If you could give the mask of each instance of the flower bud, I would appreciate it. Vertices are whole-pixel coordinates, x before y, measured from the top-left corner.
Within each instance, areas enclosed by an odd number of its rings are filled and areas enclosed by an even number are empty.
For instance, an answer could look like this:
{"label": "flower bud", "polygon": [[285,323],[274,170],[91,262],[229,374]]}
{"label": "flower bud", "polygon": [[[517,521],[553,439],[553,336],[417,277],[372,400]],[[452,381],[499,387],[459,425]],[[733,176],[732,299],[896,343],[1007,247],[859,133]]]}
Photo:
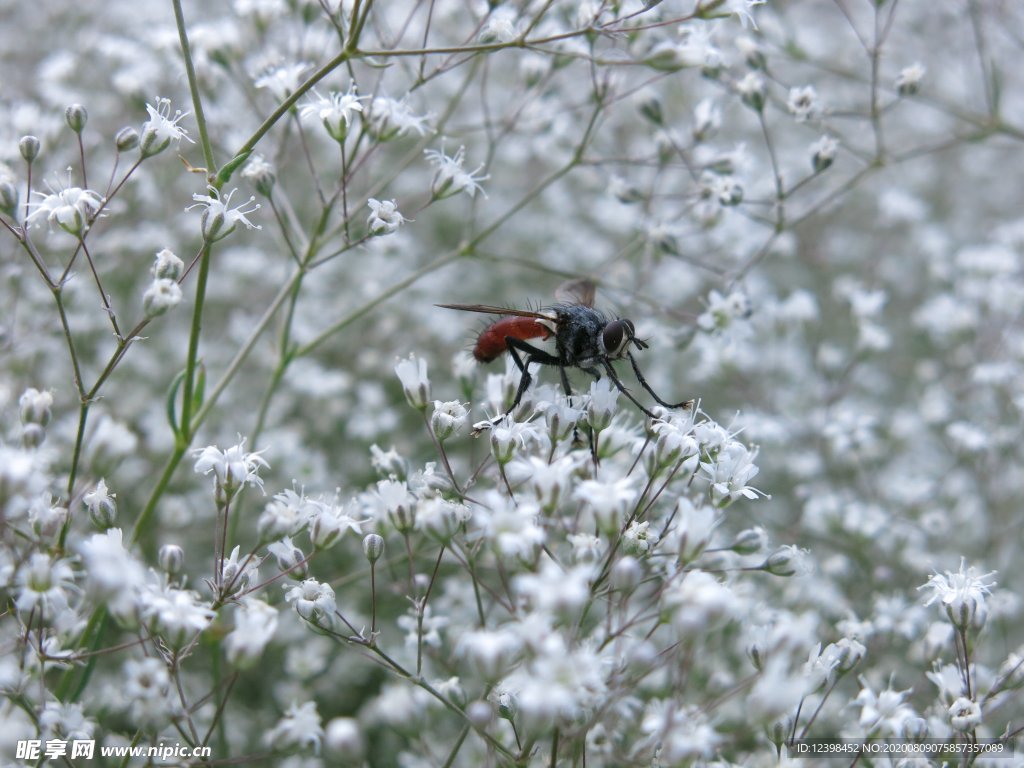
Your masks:
{"label": "flower bud", "polygon": [[124,127],[115,134],[115,144],[118,151],[123,152],[129,151],[139,146],[140,140],[138,131],[132,127]]}
{"label": "flower bud", "polygon": [[661,101],[653,91],[645,91],[638,97],[637,104],[637,108],[641,115],[654,124],[660,126],[664,124],[664,118]]}
{"label": "flower bud", "polygon": [[730,548],[739,555],[747,555],[754,554],[764,549],[768,539],[767,534],[763,528],[759,527],[752,527],[744,530],[737,534],[732,543]]}
{"label": "flower bud", "polygon": [[347,717],[338,717],[329,721],[324,731],[324,738],[323,742],[325,751],[331,758],[334,764],[347,765],[362,765],[365,749],[358,720]]}
{"label": "flower bud", "polygon": [[86,108],[80,104],[73,104],[65,109],[65,120],[69,127],[77,134],[81,133],[88,120],[88,114]]}
{"label": "flower bud", "polygon": [[367,559],[371,564],[376,562],[383,554],[385,547],[385,541],[379,534],[368,534],[363,540],[362,544],[364,553]]}
{"label": "flower bud", "polygon": [[615,589],[628,592],[635,588],[641,581],[643,574],[643,569],[639,561],[633,557],[626,556],[619,559],[612,568],[611,575],[611,581],[612,585]]}
{"label": "flower bud", "polygon": [[23,424],[35,424],[44,427],[50,422],[52,416],[51,409],[53,398],[52,394],[47,391],[40,392],[34,388],[28,388],[19,399],[19,407],[20,417]]}
{"label": "flower bud", "polygon": [[0,182],[0,211],[9,215],[13,216],[18,205],[19,199],[19,195],[17,189],[14,184],[9,181],[5,180]]}
{"label": "flower bud", "polygon": [[153,318],[161,315],[177,306],[182,301],[182,293],[179,285],[172,279],[155,279],[145,291],[143,298],[143,309],[147,318]]}
{"label": "flower bud", "polygon": [[806,572],[808,568],[805,552],[794,546],[789,545],[780,547],[770,554],[768,558],[762,566],[764,570],[773,575],[783,577],[788,577]]}
{"label": "flower bud", "polygon": [[157,279],[166,279],[177,281],[181,276],[184,270],[184,262],[166,247],[160,251],[156,253],[154,265],[151,269],[152,276]]}
{"label": "flower bud", "polygon": [[305,561],[305,554],[291,542],[290,538],[286,537],[282,541],[271,544],[268,549],[275,556],[280,572],[289,574],[289,577],[301,580],[308,576],[308,565]]}
{"label": "flower bud", "polygon": [[494,713],[492,707],[485,701],[477,700],[469,704],[466,710],[466,716],[470,723],[478,730],[482,731],[487,728],[493,720]]}
{"label": "flower bud", "polygon": [[22,435],[22,443],[23,447],[30,449],[38,448],[45,440],[46,436],[46,429],[40,425],[36,424],[27,424],[23,426]]}
{"label": "flower bud", "polygon": [[427,361],[423,358],[417,358],[412,354],[408,359],[399,361],[395,366],[395,373],[399,377],[406,398],[410,405],[418,410],[425,410],[430,398],[430,382],[427,370]]}
{"label": "flower bud", "polygon": [[109,493],[105,480],[101,479],[93,489],[83,495],[83,501],[93,523],[99,530],[103,531],[113,526],[116,518],[116,509],[115,494]]}
{"label": "flower bud", "polygon": [[28,163],[32,163],[36,158],[40,151],[40,142],[38,138],[32,135],[26,135],[21,138],[19,142],[19,151],[22,156]]}
{"label": "flower bud", "polygon": [[269,198],[276,183],[276,177],[273,171],[273,167],[260,155],[255,155],[250,158],[242,172],[242,177],[250,182],[261,195]]}
{"label": "flower bud", "polygon": [[180,546],[173,544],[168,544],[161,547],[159,551],[158,560],[160,566],[164,573],[170,576],[176,576],[182,572],[184,563],[184,554],[183,550]]}

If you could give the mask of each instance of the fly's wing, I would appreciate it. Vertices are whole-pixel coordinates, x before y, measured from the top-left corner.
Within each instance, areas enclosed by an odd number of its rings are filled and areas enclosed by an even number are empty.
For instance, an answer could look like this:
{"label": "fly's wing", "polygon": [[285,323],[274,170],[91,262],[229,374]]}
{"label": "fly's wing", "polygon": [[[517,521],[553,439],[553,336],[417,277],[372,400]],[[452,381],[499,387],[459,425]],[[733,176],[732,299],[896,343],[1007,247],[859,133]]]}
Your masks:
{"label": "fly's wing", "polygon": [[478,304],[437,304],[436,307],[472,312],[508,316],[531,318],[550,321],[554,318],[550,312],[546,313],[541,312]]}
{"label": "fly's wing", "polygon": [[596,292],[596,284],[591,280],[585,278],[567,281],[558,286],[555,291],[555,297],[560,303],[569,304],[577,304],[588,307],[594,307]]}

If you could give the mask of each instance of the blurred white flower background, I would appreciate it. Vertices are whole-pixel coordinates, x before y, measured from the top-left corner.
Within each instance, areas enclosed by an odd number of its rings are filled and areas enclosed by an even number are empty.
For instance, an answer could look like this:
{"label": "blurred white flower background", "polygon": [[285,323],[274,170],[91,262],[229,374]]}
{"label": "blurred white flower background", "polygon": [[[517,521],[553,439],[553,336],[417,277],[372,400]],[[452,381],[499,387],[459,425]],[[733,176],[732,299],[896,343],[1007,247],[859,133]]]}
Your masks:
{"label": "blurred white flower background", "polygon": [[[1024,540],[1024,230],[1018,180],[1024,176],[1024,7],[1004,0],[666,0],[662,2],[266,0],[74,3],[46,0],[5,9],[0,129],[0,705],[0,763],[39,765],[17,742],[183,747],[175,763],[298,766],[763,766],[790,763],[803,739],[885,739],[1009,750],[1024,718],[1024,572],[1017,565]],[[507,419],[521,376],[511,358],[479,365],[470,354],[475,338],[494,318],[435,307],[448,302],[534,309],[553,305],[558,286],[582,279],[597,285],[596,308],[636,324],[636,359],[653,392],[688,409],[657,406],[626,361],[614,368],[629,393],[570,367],[568,398],[556,366],[531,366],[534,383]],[[909,765],[877,754],[847,764]],[[67,750],[54,764],[86,765]]]}

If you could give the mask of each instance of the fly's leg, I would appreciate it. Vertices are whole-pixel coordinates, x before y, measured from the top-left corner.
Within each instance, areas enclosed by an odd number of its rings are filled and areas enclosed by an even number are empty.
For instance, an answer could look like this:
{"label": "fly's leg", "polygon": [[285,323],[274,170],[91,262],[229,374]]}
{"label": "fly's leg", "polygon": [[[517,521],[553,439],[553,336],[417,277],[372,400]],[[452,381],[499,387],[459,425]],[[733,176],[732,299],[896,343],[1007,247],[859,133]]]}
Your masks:
{"label": "fly's leg", "polygon": [[653,419],[657,419],[658,417],[637,400],[628,390],[623,384],[615,372],[609,361],[604,360],[603,365],[609,377],[619,391],[623,394],[646,415]]}
{"label": "fly's leg", "polygon": [[[520,339],[513,337],[506,337],[505,340],[507,348],[514,362],[521,372],[521,378],[513,402],[503,414],[491,420],[491,424],[496,424],[511,414],[520,405],[522,398],[533,381],[528,369],[531,363],[560,366],[563,376],[565,376],[563,361],[559,358],[531,345]],[[520,352],[526,356],[525,361],[520,356]]]}
{"label": "fly's leg", "polygon": [[[635,374],[638,380],[643,387],[654,399],[659,404],[669,409],[686,408],[692,406],[693,400],[684,401],[674,404],[670,404],[659,397],[650,386],[643,375],[635,359],[632,354],[627,352],[627,354]],[[620,390],[625,391],[619,384]]]}

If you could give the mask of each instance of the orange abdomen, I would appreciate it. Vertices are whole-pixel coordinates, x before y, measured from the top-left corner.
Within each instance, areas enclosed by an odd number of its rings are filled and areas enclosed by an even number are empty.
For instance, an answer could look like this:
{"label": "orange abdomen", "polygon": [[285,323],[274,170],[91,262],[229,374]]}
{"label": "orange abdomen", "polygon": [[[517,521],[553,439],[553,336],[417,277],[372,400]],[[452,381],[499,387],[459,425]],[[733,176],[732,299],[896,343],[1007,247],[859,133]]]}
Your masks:
{"label": "orange abdomen", "polygon": [[484,363],[492,361],[507,351],[506,337],[511,337],[524,340],[534,338],[548,338],[552,333],[550,329],[532,318],[522,317],[509,317],[498,321],[487,327],[479,336],[473,352],[475,359]]}

